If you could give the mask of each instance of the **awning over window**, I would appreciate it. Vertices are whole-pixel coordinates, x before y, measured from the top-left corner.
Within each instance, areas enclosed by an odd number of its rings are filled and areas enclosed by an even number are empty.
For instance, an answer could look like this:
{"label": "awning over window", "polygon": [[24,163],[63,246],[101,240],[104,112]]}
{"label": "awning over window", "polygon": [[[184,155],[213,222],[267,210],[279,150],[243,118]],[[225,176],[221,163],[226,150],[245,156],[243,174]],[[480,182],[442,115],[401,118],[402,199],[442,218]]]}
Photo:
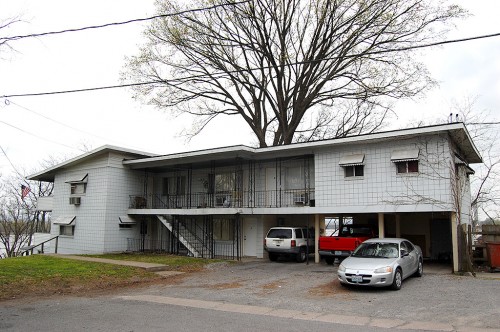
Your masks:
{"label": "awning over window", "polygon": [[65,183],[73,184],[86,183],[88,182],[88,173],[80,176],[76,176],[75,175],[74,180],[66,181]]}
{"label": "awning over window", "polygon": [[419,149],[409,149],[407,150],[403,150],[393,151],[391,157],[391,161],[394,162],[414,161],[419,159]]}
{"label": "awning over window", "polygon": [[59,216],[61,217],[57,217],[53,222],[53,224],[66,226],[74,224],[74,222],[76,218],[76,216]]}
{"label": "awning over window", "polygon": [[339,164],[341,166],[352,166],[363,165],[365,155],[363,154],[355,154],[353,155],[345,155],[340,159]]}
{"label": "awning over window", "polygon": [[132,218],[126,215],[127,216],[119,216],[120,225],[121,224],[135,224],[136,222],[137,221]]}

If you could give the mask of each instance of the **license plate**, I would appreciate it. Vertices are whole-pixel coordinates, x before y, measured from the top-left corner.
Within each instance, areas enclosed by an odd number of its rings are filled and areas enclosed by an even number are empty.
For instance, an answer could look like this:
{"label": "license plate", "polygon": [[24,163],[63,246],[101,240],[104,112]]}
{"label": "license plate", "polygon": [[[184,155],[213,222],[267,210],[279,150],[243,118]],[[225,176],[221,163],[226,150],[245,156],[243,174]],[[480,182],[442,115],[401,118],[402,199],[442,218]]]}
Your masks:
{"label": "license plate", "polygon": [[356,276],[352,276],[352,282],[358,282],[358,283],[363,281],[363,277],[362,276],[354,275]]}
{"label": "license plate", "polygon": [[334,251],[334,254],[337,256],[341,256],[342,255],[342,251]]}

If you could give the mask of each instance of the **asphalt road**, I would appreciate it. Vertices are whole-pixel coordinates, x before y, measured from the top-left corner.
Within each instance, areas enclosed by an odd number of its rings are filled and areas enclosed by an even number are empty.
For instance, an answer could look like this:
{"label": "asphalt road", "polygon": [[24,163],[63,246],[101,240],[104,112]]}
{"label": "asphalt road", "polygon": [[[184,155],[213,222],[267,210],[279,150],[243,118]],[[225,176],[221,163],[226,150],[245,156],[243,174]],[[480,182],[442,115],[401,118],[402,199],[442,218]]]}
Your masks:
{"label": "asphalt road", "polygon": [[334,331],[384,331],[390,330],[419,331],[500,331],[500,280],[468,277],[452,275],[445,269],[434,266],[425,268],[423,277],[407,279],[399,292],[384,289],[346,288],[340,286],[335,277],[336,268],[325,264],[301,264],[289,261],[271,262],[261,260],[234,264],[213,264],[207,271],[167,277],[164,284],[137,289],[128,289],[104,296],[84,297],[65,297],[28,301],[9,301],[0,303],[0,330],[11,331],[37,330],[42,331],[157,331],[197,331],[201,330],[220,331],[322,331],[326,329]]}

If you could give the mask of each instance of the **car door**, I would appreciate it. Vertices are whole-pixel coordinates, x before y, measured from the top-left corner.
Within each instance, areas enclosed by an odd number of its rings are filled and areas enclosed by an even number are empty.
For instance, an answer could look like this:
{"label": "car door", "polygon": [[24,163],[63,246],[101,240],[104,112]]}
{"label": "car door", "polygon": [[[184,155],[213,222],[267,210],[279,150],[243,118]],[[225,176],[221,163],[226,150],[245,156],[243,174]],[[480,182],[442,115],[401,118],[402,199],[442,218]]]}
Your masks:
{"label": "car door", "polygon": [[[409,276],[415,272],[418,265],[418,259],[415,247],[409,242],[404,240],[401,244],[401,265],[403,272],[403,278],[405,278]],[[409,254],[403,257],[403,252],[407,252]]]}

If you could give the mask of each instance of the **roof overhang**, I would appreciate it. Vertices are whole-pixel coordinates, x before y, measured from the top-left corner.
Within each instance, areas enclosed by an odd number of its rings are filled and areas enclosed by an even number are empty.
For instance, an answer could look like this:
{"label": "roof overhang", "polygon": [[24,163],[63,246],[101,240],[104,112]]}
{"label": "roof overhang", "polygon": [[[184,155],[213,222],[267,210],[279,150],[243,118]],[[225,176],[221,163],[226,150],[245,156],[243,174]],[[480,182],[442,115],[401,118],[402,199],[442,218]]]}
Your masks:
{"label": "roof overhang", "polygon": [[152,157],[157,155],[155,154],[133,150],[109,145],[105,145],[76,157],[61,163],[48,168],[43,171],[30,175],[26,178],[29,180],[35,180],[40,181],[53,182],[55,174],[62,169],[70,167],[97,156],[106,153],[114,152],[123,153],[137,158]]}
{"label": "roof overhang", "polygon": [[232,161],[236,159],[263,160],[312,155],[317,151],[322,149],[355,144],[371,143],[423,136],[427,135],[444,134],[448,135],[464,157],[470,163],[481,163],[482,159],[467,130],[463,123],[448,124],[397,130],[318,141],[260,148],[254,148],[242,145],[179,153],[140,159],[126,160],[122,163],[133,169],[147,169],[175,167],[189,167],[193,165],[204,166],[219,162]]}
{"label": "roof overhang", "polygon": [[35,180],[53,182],[55,174],[62,169],[75,165],[102,153],[111,152],[119,152],[127,154],[127,158],[122,163],[132,169],[156,170],[161,171],[171,168],[187,168],[196,165],[200,167],[208,167],[212,165],[221,165],[234,162],[234,160],[269,160],[279,158],[295,158],[299,156],[312,156],[318,151],[339,146],[366,144],[404,139],[429,135],[448,135],[460,155],[470,164],[481,163],[482,159],[467,130],[463,123],[452,123],[448,124],[395,130],[326,140],[260,148],[256,148],[240,145],[164,155],[158,155],[110,146],[107,145],[79,156],[35,174],[29,176],[27,180]]}

